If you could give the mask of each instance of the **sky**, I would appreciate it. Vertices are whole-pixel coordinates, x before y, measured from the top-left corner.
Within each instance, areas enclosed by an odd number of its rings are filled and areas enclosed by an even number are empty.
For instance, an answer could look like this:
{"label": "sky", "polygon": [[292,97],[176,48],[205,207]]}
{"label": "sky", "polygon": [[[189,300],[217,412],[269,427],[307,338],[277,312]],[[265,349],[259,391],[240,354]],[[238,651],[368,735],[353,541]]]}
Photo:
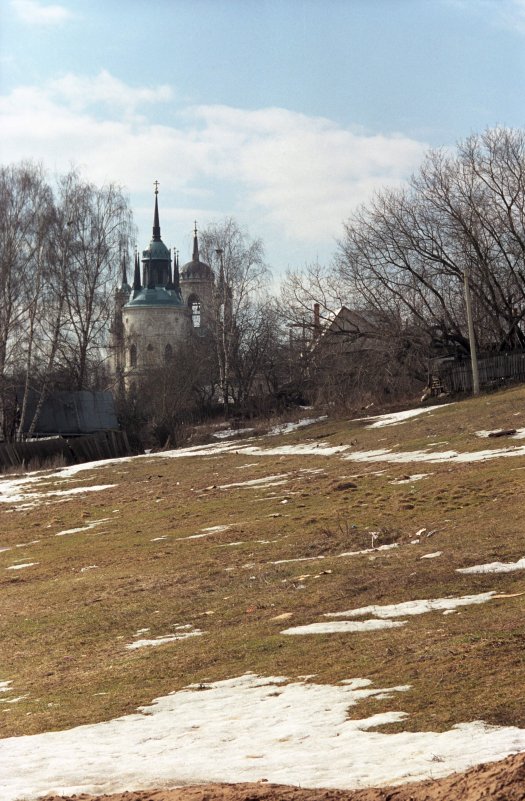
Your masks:
{"label": "sky", "polygon": [[150,242],[153,211],[153,182],[158,179],[161,233],[166,246],[179,249],[181,264],[190,259],[194,219],[200,228],[231,217],[265,245],[266,261],[276,277],[314,262],[330,264],[350,213],[382,187],[401,184],[415,171],[429,147],[453,148],[459,140],[497,124],[521,128],[525,123],[525,0],[148,0],[0,0],[0,164],[29,159],[42,163],[52,177],[76,166],[84,177],[100,185],[114,183],[123,187],[133,210],[141,250]]}

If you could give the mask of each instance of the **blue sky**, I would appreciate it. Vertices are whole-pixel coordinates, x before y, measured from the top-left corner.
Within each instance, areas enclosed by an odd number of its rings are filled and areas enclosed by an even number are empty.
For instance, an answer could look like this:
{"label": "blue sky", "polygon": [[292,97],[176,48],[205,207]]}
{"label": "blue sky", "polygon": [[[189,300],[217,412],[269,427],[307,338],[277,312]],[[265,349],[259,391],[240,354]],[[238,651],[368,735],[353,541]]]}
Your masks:
{"label": "blue sky", "polygon": [[268,263],[276,275],[313,261],[330,262],[345,218],[378,188],[402,182],[416,169],[427,147],[450,147],[469,134],[497,124],[519,127],[525,125],[525,0],[148,0],[0,0],[0,157],[3,164],[29,158],[42,162],[51,173],[77,166],[90,180],[120,183],[129,195],[138,228],[138,245],[145,248],[151,236],[154,179],[159,179],[162,234],[166,245],[179,248],[183,262],[190,258],[193,219],[203,226],[231,215],[265,243]]}

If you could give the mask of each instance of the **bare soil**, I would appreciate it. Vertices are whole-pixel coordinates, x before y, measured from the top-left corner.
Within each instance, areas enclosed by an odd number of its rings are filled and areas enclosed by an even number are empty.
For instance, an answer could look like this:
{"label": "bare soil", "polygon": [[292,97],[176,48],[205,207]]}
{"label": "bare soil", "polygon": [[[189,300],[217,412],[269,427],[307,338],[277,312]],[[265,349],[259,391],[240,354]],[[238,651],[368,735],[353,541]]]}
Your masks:
{"label": "bare soil", "polygon": [[523,801],[525,797],[525,754],[519,754],[500,761],[475,767],[464,773],[458,773],[439,780],[431,780],[394,787],[374,788],[354,791],[321,789],[309,789],[271,784],[263,782],[238,784],[207,784],[169,789],[156,789],[105,795],[90,796],[85,794],[66,796],[48,796],[42,801],[456,801]]}

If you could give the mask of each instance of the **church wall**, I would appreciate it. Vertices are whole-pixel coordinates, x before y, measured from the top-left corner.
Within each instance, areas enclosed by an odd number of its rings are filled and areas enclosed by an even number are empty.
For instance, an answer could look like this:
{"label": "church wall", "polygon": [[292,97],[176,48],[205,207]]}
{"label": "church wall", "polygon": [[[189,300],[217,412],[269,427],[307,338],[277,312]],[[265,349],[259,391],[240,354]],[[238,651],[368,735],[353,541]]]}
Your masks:
{"label": "church wall", "polygon": [[[191,329],[191,314],[188,308],[182,307],[145,307],[123,308],[125,363],[125,369],[127,373],[136,369],[137,371],[164,364],[167,345],[174,351],[184,342],[188,339]],[[136,349],[136,363],[131,365],[131,349],[134,345]]]}
{"label": "church wall", "polygon": [[213,285],[210,280],[194,279],[183,279],[179,282],[184,303],[188,307],[191,299],[198,298],[201,305],[201,328],[208,328],[212,319]]}

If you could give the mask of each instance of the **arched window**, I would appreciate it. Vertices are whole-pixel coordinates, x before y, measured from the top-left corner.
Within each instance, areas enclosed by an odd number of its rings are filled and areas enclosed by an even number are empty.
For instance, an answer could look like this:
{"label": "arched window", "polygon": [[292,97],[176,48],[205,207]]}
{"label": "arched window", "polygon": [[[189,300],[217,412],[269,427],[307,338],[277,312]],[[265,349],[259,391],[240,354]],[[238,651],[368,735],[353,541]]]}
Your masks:
{"label": "arched window", "polygon": [[136,367],[137,363],[137,348],[135,344],[132,344],[130,348],[129,355],[130,366],[132,367]]}
{"label": "arched window", "polygon": [[173,350],[171,345],[167,344],[165,347],[164,354],[164,359],[166,363],[170,362],[173,358]]}
{"label": "arched window", "polygon": [[192,326],[195,328],[201,328],[201,305],[200,300],[197,295],[191,295],[188,300],[188,305],[191,311],[192,319]]}

